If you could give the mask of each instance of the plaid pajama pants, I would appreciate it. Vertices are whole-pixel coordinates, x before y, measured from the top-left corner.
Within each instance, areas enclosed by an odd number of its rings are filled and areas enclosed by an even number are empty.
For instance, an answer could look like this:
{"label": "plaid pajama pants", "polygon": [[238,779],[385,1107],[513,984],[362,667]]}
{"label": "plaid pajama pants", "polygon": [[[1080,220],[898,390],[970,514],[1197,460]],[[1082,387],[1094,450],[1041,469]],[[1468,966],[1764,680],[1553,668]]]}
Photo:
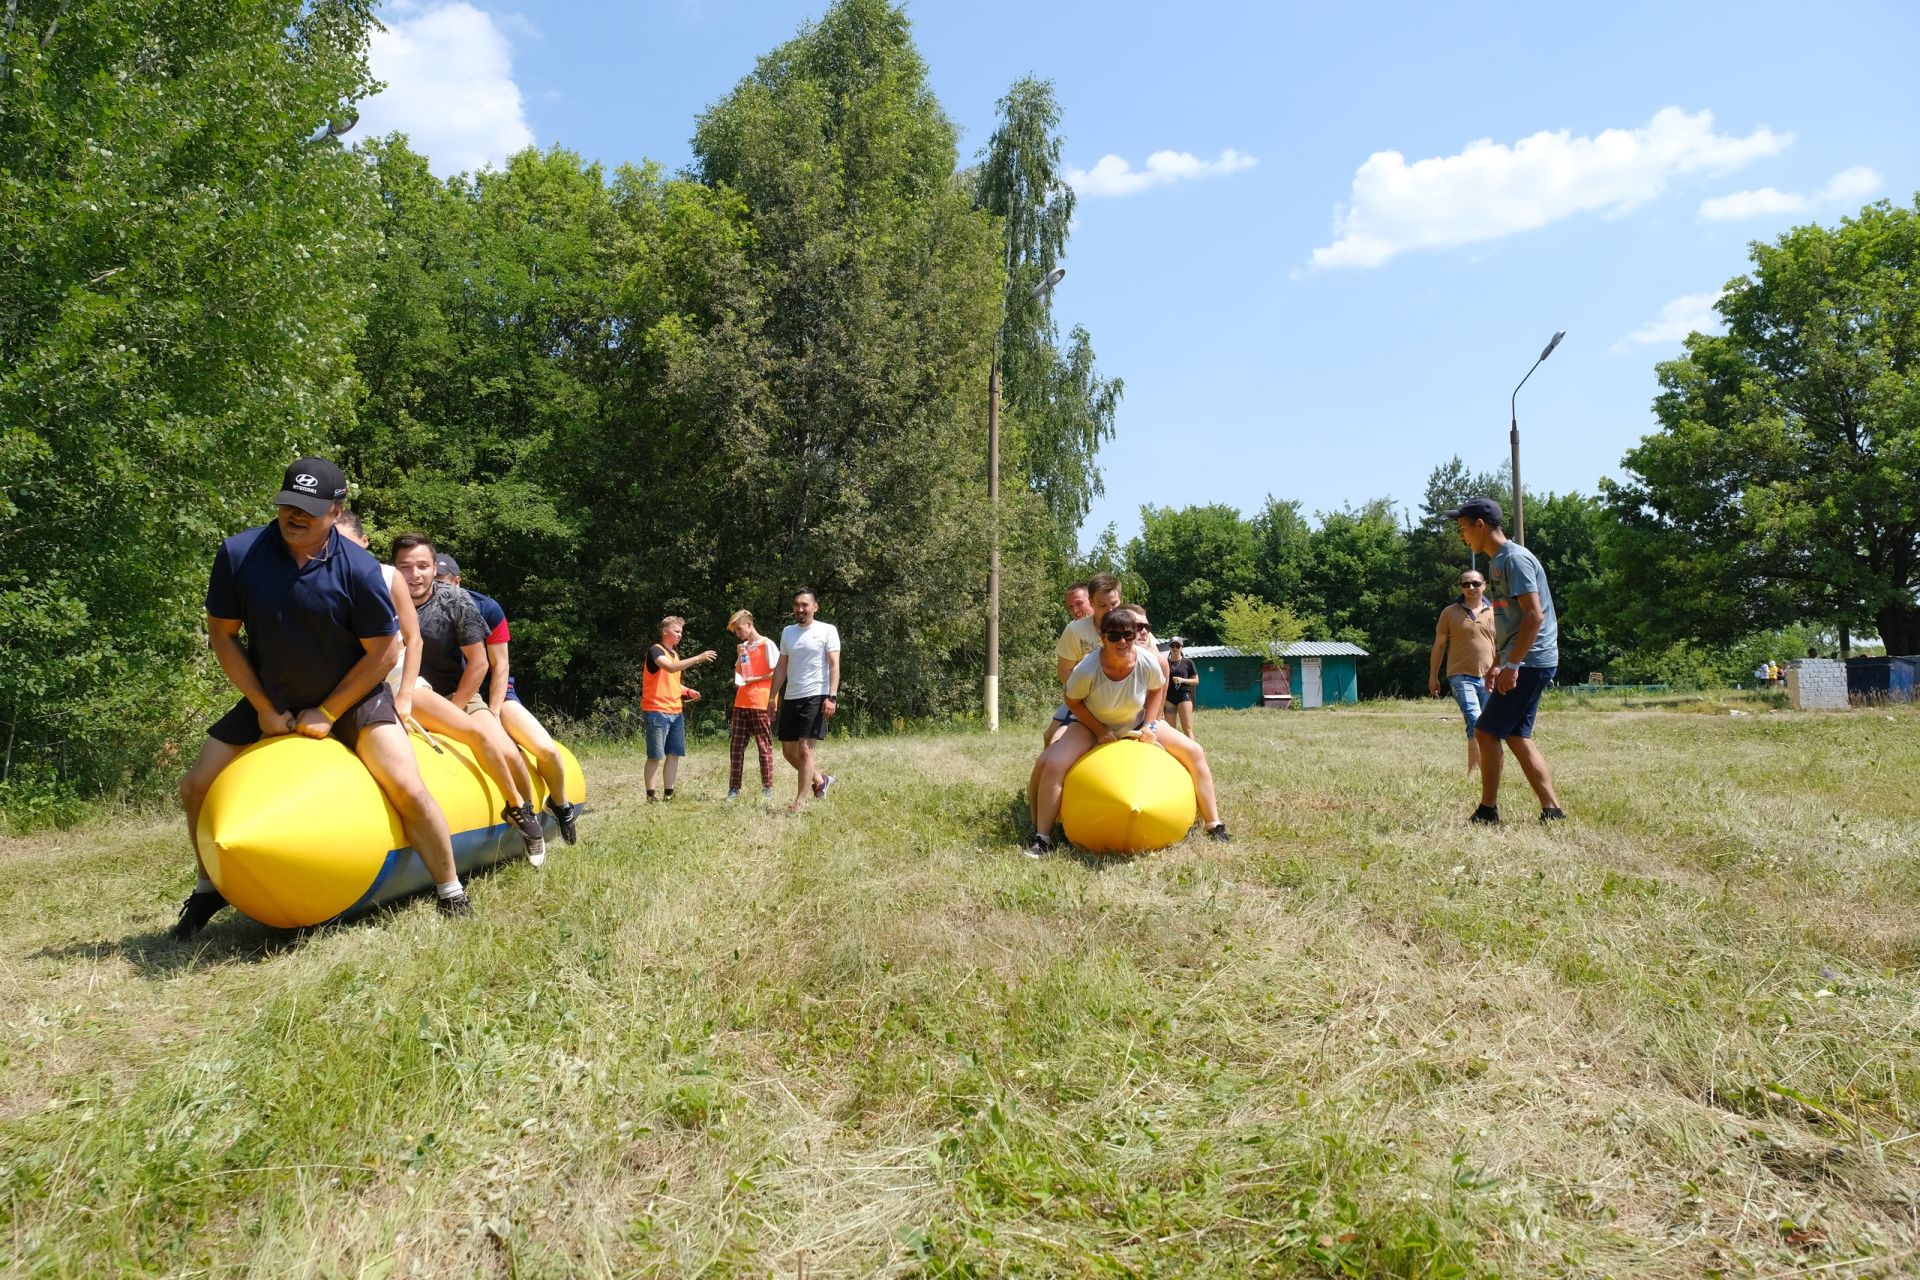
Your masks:
{"label": "plaid pajama pants", "polygon": [[730,761],[729,790],[738,791],[742,784],[745,748],[750,737],[755,741],[758,751],[763,788],[770,789],[773,784],[773,750],[770,714],[768,710],[735,706],[731,709],[729,757]]}

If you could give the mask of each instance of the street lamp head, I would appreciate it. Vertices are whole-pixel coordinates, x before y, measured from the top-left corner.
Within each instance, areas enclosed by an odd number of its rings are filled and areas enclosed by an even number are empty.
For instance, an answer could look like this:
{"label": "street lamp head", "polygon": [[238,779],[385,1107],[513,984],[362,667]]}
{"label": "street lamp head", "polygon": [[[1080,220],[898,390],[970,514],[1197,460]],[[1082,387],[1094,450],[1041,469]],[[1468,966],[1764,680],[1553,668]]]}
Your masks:
{"label": "street lamp head", "polygon": [[357,111],[350,108],[340,117],[329,121],[328,128],[328,133],[335,137],[341,137],[348,133],[357,125],[359,117]]}
{"label": "street lamp head", "polygon": [[1543,362],[1560,343],[1567,333],[1564,329],[1555,333],[1541,354],[1539,358]]}
{"label": "street lamp head", "polygon": [[1064,267],[1057,267],[1052,270],[1037,284],[1030,290],[1029,295],[1030,300],[1037,300],[1052,290],[1064,277],[1066,273]]}

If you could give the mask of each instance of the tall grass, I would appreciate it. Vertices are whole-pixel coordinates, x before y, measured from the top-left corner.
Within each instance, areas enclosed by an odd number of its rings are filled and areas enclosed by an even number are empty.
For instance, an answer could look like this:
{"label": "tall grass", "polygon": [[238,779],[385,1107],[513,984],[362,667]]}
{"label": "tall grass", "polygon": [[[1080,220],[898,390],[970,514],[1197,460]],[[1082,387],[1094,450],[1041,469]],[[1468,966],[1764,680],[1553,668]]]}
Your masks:
{"label": "tall grass", "polygon": [[1201,713],[1235,840],[1130,859],[1021,859],[1021,791],[1037,730],[829,743],[836,791],[801,818],[719,800],[725,755],[697,746],[672,804],[643,804],[638,757],[609,747],[586,753],[594,804],[578,847],[479,880],[474,921],[443,923],[425,902],[301,939],[225,915],[191,947],[164,940],[189,872],[176,822],[133,817],[0,845],[0,961],[12,998],[0,1016],[0,1264],[32,1275],[1500,1275],[1907,1274],[1920,1266],[1920,1003],[1918,715],[1742,716],[1554,710],[1539,730],[1573,819],[1562,828],[1469,829],[1459,723],[1441,703],[1313,713]]}

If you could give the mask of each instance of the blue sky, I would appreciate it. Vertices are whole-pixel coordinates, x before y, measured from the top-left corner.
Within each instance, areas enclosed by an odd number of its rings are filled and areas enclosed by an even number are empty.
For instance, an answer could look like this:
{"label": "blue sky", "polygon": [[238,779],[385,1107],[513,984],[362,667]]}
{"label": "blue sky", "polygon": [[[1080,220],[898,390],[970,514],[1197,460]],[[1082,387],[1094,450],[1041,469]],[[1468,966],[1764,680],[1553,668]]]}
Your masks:
{"label": "blue sky", "polygon": [[[1506,457],[1508,394],[1556,328],[1569,337],[1520,394],[1523,468],[1530,490],[1589,491],[1653,425],[1654,363],[1677,355],[1686,329],[1711,325],[1710,300],[1747,265],[1747,244],[1809,221],[1831,222],[1872,198],[1910,202],[1920,185],[1920,83],[1910,59],[1920,40],[1920,6],[1898,3],[1553,6],[1186,4],[918,0],[907,8],[934,87],[972,156],[992,130],[994,102],[1020,74],[1054,78],[1081,201],[1055,315],[1090,329],[1103,371],[1126,379],[1116,438],[1102,455],[1107,490],[1085,530],[1137,531],[1139,506],[1226,502],[1252,514],[1270,493],[1318,512],[1377,497],[1416,503],[1430,469],[1454,454],[1489,470]],[[824,5],[777,0],[666,0],[656,3],[395,0],[373,58],[390,89],[364,112],[362,132],[408,131],[443,173],[490,162],[528,143],[566,146],[594,159],[686,165],[695,116]]]}

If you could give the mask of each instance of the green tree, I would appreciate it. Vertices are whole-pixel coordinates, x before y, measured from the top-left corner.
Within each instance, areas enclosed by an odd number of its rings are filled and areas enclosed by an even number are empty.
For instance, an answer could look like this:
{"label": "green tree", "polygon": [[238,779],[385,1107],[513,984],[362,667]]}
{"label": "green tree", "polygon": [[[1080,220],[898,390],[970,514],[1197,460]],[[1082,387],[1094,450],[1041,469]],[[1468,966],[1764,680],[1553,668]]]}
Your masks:
{"label": "green tree", "polygon": [[1196,643],[1217,642],[1219,614],[1234,595],[1252,593],[1256,587],[1258,554],[1253,525],[1231,506],[1216,504],[1181,508],[1142,506],[1142,532],[1128,544],[1127,566],[1142,579],[1154,629],[1161,634],[1179,634]]}
{"label": "green tree", "polygon": [[160,0],[73,4],[62,0],[9,0],[0,26],[0,462],[0,733],[10,743],[4,773],[17,784],[25,772],[69,789],[108,790],[184,767],[165,739],[197,720],[214,690],[198,629],[208,565],[219,537],[265,519],[281,468],[352,418],[357,388],[350,352],[364,293],[374,190],[358,160],[335,144],[323,126],[351,122],[353,103],[371,88],[364,56],[370,6],[362,0],[240,0],[208,6]]}
{"label": "green tree", "polygon": [[1717,306],[1728,327],[1725,336],[1692,334],[1682,358],[1658,366],[1660,429],[1626,454],[1624,482],[1602,481],[1606,502],[1621,526],[1610,560],[1621,580],[1643,585],[1626,605],[1641,635],[1719,643],[1796,621],[1876,629],[1892,653],[1920,651],[1920,426],[1920,295],[1913,283],[1920,252],[1920,196],[1912,209],[1876,202],[1834,228],[1806,225],[1751,248],[1753,272],[1732,280]]}
{"label": "green tree", "polygon": [[[758,540],[778,592],[810,580],[859,653],[846,678],[857,702],[908,716],[950,714],[978,704],[987,532],[981,387],[1001,309],[1004,245],[955,179],[957,131],[935,99],[903,13],[883,0],[843,0],[793,40],[760,60],[755,72],[701,117],[693,142],[699,177],[743,196],[753,234],[745,255],[758,303],[740,339],[751,347],[747,366],[726,385],[749,393],[760,463],[758,486],[734,493],[731,519]],[[1016,629],[1050,621],[1049,584],[1015,575],[1002,582],[1008,693],[1013,701],[1041,696],[1045,643]],[[1003,503],[1003,520],[1016,540],[1021,532],[1023,493]]]}
{"label": "green tree", "polygon": [[1101,444],[1112,438],[1123,382],[1099,375],[1088,332],[1076,325],[1063,352],[1052,316],[1052,294],[1031,295],[1065,255],[1076,196],[1063,177],[1059,108],[1052,82],[1028,76],[1016,81],[998,104],[999,122],[973,175],[975,205],[999,219],[1004,249],[1004,318],[998,333],[1009,449],[1027,486],[1042,498],[1056,526],[1057,557],[1066,558],[1093,499],[1104,491],[1096,460]]}
{"label": "green tree", "polygon": [[1236,594],[1228,600],[1218,616],[1218,633],[1221,643],[1245,653],[1266,657],[1273,655],[1276,649],[1303,639],[1306,632],[1305,624],[1288,609],[1247,594]]}

